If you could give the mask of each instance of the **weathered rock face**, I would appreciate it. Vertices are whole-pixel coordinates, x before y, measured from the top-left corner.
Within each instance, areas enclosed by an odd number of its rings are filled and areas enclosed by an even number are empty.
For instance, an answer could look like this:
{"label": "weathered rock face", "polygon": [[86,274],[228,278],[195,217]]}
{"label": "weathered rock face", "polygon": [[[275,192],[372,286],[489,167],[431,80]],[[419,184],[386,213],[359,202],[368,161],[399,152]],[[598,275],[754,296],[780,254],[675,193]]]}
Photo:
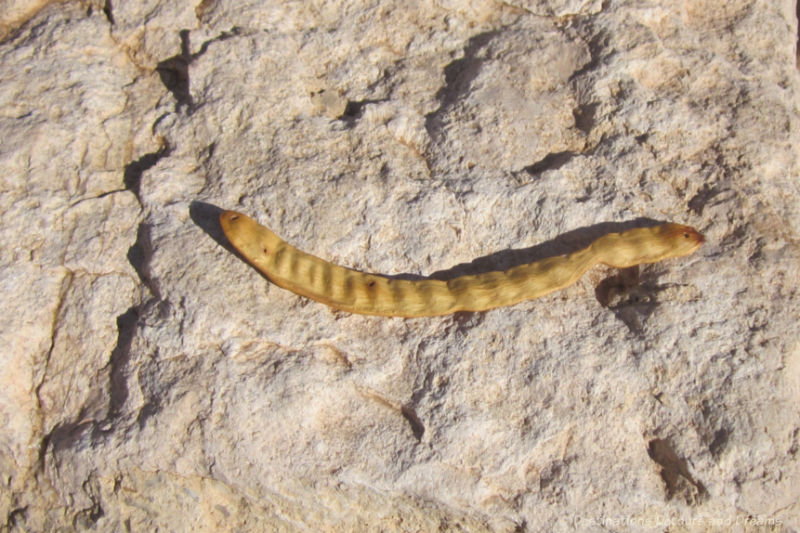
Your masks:
{"label": "weathered rock face", "polygon": [[[447,530],[698,529],[756,525],[776,530],[800,528],[800,335],[800,218],[797,26],[795,4],[691,1],[653,3],[584,1],[308,3],[203,1],[192,7],[171,1],[54,3],[15,1],[0,3],[0,210],[0,283],[5,297],[0,332],[0,519],[7,529],[192,530]],[[623,272],[598,268],[572,287],[542,299],[484,313],[412,320],[346,315],[273,286],[231,253],[215,220],[220,208],[245,211],[300,248],[353,268],[389,273],[432,273],[483,257],[463,270],[503,268],[508,261],[551,255],[641,218],[689,223],[709,240],[696,255]]]}

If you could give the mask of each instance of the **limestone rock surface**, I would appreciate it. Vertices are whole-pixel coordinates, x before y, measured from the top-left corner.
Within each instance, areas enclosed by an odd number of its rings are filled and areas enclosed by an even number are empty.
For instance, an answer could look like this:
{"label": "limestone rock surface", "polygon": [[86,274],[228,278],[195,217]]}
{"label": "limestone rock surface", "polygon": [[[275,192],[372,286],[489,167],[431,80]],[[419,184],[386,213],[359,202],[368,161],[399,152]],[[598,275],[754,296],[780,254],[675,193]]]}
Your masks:
{"label": "limestone rock surface", "polygon": [[[297,2],[205,0],[198,2],[0,1],[0,283],[4,296],[0,337],[0,530],[195,531],[573,531],[797,530],[800,526],[800,297],[800,124],[796,10],[794,2],[603,2],[591,0]],[[688,223],[707,235],[707,244],[691,257],[626,270],[596,268],[575,285],[541,299],[487,312],[422,319],[384,318],[343,314],[271,285],[230,251],[216,220],[221,208],[246,212],[301,249],[360,270],[399,275],[486,271],[575,249],[602,234],[654,220]]]}

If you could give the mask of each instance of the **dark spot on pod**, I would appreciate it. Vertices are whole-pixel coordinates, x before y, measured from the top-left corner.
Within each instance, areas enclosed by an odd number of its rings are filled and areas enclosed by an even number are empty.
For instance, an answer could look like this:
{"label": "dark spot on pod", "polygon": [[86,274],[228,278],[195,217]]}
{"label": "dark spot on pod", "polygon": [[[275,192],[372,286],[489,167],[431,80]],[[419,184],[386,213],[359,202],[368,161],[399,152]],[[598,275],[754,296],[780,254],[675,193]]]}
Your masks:
{"label": "dark spot on pod", "polygon": [[238,214],[233,214],[235,215],[231,215],[230,220],[233,221],[238,220],[239,216]]}
{"label": "dark spot on pod", "polygon": [[369,288],[370,287],[373,287],[375,285],[375,281],[373,280],[368,283]]}

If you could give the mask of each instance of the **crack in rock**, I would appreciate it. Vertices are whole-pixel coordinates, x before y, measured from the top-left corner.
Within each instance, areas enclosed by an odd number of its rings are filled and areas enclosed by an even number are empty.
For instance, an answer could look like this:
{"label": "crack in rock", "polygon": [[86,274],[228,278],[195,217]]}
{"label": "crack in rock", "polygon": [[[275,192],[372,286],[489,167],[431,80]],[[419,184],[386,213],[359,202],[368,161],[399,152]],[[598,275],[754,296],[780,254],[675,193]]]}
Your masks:
{"label": "crack in rock", "polygon": [[[682,495],[688,504],[696,504],[706,496],[707,492],[703,484],[694,478],[689,471],[686,460],[678,455],[666,440],[657,438],[649,441],[647,451],[651,459],[661,467],[660,474],[667,490],[667,498],[671,499],[677,495]],[[694,490],[687,486],[687,481]]]}
{"label": "crack in rock", "polygon": [[223,31],[216,37],[202,43],[197,53],[191,53],[190,31],[185,29],[179,32],[181,47],[180,53],[166,59],[157,64],[156,69],[163,84],[173,95],[177,102],[176,111],[185,106],[188,113],[192,113],[196,106],[190,92],[190,83],[189,68],[190,64],[203,55],[211,44],[237,36],[242,32],[237,26],[228,31]]}
{"label": "crack in rock", "polygon": [[536,175],[549,170],[557,170],[559,169],[568,163],[575,157],[582,154],[572,151],[562,151],[560,152],[550,153],[536,163],[526,166],[523,170],[532,175]]}
{"label": "crack in rock", "polygon": [[431,137],[435,137],[443,125],[443,116],[447,111],[469,88],[470,84],[478,75],[485,60],[480,54],[484,47],[501,32],[494,30],[476,35],[469,39],[464,49],[464,56],[448,64],[444,69],[445,79],[444,85],[437,91],[436,98],[440,103],[438,108],[425,116],[425,127]]}
{"label": "crack in rock", "polygon": [[123,183],[125,190],[132,191],[141,205],[140,190],[141,179],[144,172],[154,166],[163,158],[168,156],[171,151],[169,145],[165,143],[158,151],[146,154],[125,166],[123,176]]}

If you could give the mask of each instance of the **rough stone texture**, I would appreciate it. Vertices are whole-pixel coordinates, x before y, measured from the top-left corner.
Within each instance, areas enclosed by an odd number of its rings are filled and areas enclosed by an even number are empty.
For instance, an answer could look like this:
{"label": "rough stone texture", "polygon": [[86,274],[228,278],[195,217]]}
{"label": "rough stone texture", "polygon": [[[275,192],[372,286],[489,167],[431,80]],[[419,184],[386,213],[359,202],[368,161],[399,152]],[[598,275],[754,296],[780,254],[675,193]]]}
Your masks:
{"label": "rough stone texture", "polygon": [[[575,1],[263,2],[34,2],[0,1],[0,243],[0,282],[5,300],[0,330],[0,529],[315,531],[763,530],[790,531],[800,529],[800,336],[800,187],[796,8],[792,2],[626,2]],[[621,272],[598,268],[574,286],[542,299],[484,313],[410,320],[347,315],[273,287],[230,252],[214,219],[220,207],[250,213],[298,247],[350,267],[389,273],[486,270],[562,252],[642,218],[690,223],[708,235],[708,243],[693,257]]]}

